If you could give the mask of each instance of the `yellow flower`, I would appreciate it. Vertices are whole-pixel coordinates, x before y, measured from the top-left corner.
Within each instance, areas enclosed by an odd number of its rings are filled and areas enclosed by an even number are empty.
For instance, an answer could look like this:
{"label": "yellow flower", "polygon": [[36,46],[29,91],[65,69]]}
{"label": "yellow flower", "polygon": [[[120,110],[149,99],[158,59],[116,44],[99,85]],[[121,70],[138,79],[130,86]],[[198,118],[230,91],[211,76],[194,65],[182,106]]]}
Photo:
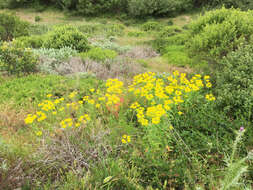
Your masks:
{"label": "yellow flower", "polygon": [[174,128],[171,124],[169,127],[170,130],[173,130]]}
{"label": "yellow flower", "polygon": [[205,80],[209,80],[210,78],[211,77],[207,75],[205,76],[204,77]]}
{"label": "yellow flower", "polygon": [[184,113],[180,111],[179,110],[178,114],[181,115]]}
{"label": "yellow flower", "polygon": [[38,131],[37,133],[36,131],[36,136],[41,136],[42,135],[42,131]]}
{"label": "yellow flower", "polygon": [[48,98],[52,97],[52,94],[48,94],[47,96]]}
{"label": "yellow flower", "polygon": [[56,104],[60,103],[60,101],[61,100],[57,99],[53,102]]}
{"label": "yellow flower", "polygon": [[212,85],[209,81],[206,85],[207,88],[211,88],[212,86]]}
{"label": "yellow flower", "polygon": [[206,94],[205,98],[210,101],[215,101],[217,99],[211,94]]}
{"label": "yellow flower", "polygon": [[28,116],[24,119],[26,120],[24,120],[26,124],[32,124],[33,122],[37,117],[37,115],[28,114]]}
{"label": "yellow flower", "polygon": [[96,108],[100,108],[102,106],[100,104],[96,104]]}
{"label": "yellow flower", "polygon": [[95,90],[94,88],[90,89],[88,90],[93,93]]}
{"label": "yellow flower", "polygon": [[88,100],[88,103],[93,105],[95,102],[92,98],[91,100]]}
{"label": "yellow flower", "polygon": [[76,96],[77,92],[72,92],[71,94],[70,92],[69,98],[74,98]]}
{"label": "yellow flower", "polygon": [[131,141],[131,137],[127,135],[123,135],[122,138],[122,140],[121,140],[123,144],[130,143]]}

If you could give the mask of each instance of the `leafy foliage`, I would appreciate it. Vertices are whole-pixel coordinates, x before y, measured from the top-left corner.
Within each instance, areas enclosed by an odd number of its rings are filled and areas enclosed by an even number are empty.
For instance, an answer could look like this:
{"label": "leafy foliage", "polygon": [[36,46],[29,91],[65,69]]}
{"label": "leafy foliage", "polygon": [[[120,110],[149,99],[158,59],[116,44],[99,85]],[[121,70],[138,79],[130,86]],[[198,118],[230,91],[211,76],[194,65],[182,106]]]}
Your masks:
{"label": "leafy foliage", "polygon": [[30,49],[27,49],[23,47],[17,46],[17,45],[13,43],[9,43],[5,42],[0,48],[0,61],[3,63],[0,65],[2,70],[7,71],[8,74],[13,75],[21,75],[31,73],[35,71],[36,69],[37,58]]}
{"label": "leafy foliage", "polygon": [[216,91],[218,96],[217,101],[219,106],[227,113],[232,116],[236,117],[242,116],[251,120],[253,115],[252,116],[253,101],[252,97],[253,87],[253,55],[252,57],[253,51],[253,46],[244,46],[246,47],[241,47],[236,51],[229,53],[227,57],[223,58],[219,63],[220,67],[217,71],[217,78]]}
{"label": "leafy foliage", "polygon": [[142,0],[129,0],[129,5],[128,3],[129,9],[129,14],[132,16],[138,16],[157,15],[171,15],[176,12],[179,12],[185,10],[190,10],[193,6],[192,0],[176,0],[178,1],[170,0],[148,0],[150,1]]}
{"label": "leafy foliage", "polygon": [[34,35],[32,36],[26,36],[17,38],[12,42],[20,46],[23,46],[27,48],[41,48],[43,46],[44,40],[44,36]]}
{"label": "leafy foliage", "polygon": [[187,44],[188,47],[193,54],[201,53],[220,58],[228,53],[233,50],[237,49],[241,43],[248,44],[253,34],[253,27],[251,23],[253,22],[253,11],[244,12],[239,10],[233,9],[226,9],[224,8],[208,12],[190,25],[190,39]]}
{"label": "leafy foliage", "polygon": [[88,41],[85,35],[78,30],[78,29],[74,27],[69,25],[67,25],[63,26],[55,27],[53,30],[48,33],[44,42],[43,45],[46,48],[50,48],[59,49],[65,47],[70,47],[77,50],[81,52],[84,52],[88,50],[89,48]]}
{"label": "leafy foliage", "polygon": [[0,40],[8,41],[13,39],[14,38],[22,36],[27,36],[29,33],[29,23],[27,22],[21,21],[17,16],[3,13],[0,13]]}

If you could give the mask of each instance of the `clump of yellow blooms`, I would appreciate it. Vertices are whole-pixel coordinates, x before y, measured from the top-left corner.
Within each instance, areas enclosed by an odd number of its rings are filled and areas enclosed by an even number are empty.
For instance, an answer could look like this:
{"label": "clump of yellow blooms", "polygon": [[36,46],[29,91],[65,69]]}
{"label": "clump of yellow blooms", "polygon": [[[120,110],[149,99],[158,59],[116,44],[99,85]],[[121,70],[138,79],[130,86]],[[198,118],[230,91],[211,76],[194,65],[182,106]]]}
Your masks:
{"label": "clump of yellow blooms", "polygon": [[212,95],[214,94],[207,94],[206,97],[207,100],[211,101],[215,101],[217,99]]}
{"label": "clump of yellow blooms", "polygon": [[120,81],[117,79],[108,79],[106,83],[106,87],[107,87],[105,96],[107,100],[106,105],[111,106],[109,105],[114,105],[120,102],[120,97],[118,96],[121,96],[123,92],[124,88],[123,90],[123,85],[124,85],[122,81]]}
{"label": "clump of yellow blooms", "polygon": [[122,140],[121,140],[123,144],[126,144],[131,142],[131,137],[127,135],[123,135],[122,138]]}
{"label": "clump of yellow blooms", "polygon": [[[46,122],[48,119],[48,124],[52,126],[52,121],[57,122],[55,126],[59,126],[63,129],[82,126],[87,124],[91,119],[89,114],[84,111],[87,105],[88,110],[104,111],[114,107],[118,108],[124,100],[126,96],[134,97],[135,101],[130,105],[130,109],[133,110],[136,115],[138,121],[142,126],[155,125],[159,124],[163,119],[169,116],[174,109],[178,107],[196,92],[201,90],[203,88],[210,88],[212,85],[210,81],[210,76],[203,76],[197,74],[190,78],[187,78],[186,74],[176,71],[167,77],[161,77],[152,72],[143,73],[135,76],[131,84],[126,88],[124,87],[124,83],[116,79],[111,79],[107,80],[104,90],[92,88],[88,90],[88,94],[79,99],[76,90],[65,97],[58,98],[50,94],[46,95],[47,99],[37,105],[39,109],[35,114],[29,114],[25,119],[25,124],[31,124],[35,123],[38,127],[40,122]],[[208,94],[204,97],[209,101],[214,101],[215,97],[211,94]],[[130,136],[124,135],[122,139],[122,143],[130,142]],[[180,115],[184,114],[179,109],[176,113]],[[173,130],[173,126],[169,126],[169,129]],[[40,133],[36,135],[40,137]]]}
{"label": "clump of yellow blooms", "polygon": [[[172,107],[184,102],[192,92],[193,93],[196,92],[205,87],[209,88],[212,86],[209,76],[204,76],[202,80],[202,75],[196,74],[192,78],[188,79],[185,73],[180,74],[177,70],[171,75],[165,79],[158,78],[155,73],[151,72],[140,74],[134,77],[133,82],[128,89],[129,92],[134,94],[138,100],[142,100],[139,102],[135,102],[129,107],[136,112],[138,122],[145,126],[149,124],[158,124],[161,122],[161,118],[165,116],[170,112]],[[215,100],[214,96],[208,95],[205,97],[210,101]],[[177,113],[182,116],[183,112],[180,111]],[[142,107],[140,102],[145,102]]]}

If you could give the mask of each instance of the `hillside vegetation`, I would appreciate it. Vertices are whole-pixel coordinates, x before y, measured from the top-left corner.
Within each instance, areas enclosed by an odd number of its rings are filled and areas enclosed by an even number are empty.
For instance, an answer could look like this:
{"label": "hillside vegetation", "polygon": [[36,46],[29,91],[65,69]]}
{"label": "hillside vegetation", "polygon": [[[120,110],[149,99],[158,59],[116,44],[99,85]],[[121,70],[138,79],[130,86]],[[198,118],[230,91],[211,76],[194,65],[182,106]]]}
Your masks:
{"label": "hillside vegetation", "polygon": [[[119,190],[248,190],[253,189],[253,128],[252,124],[253,57],[253,14],[251,1],[211,1],[183,0],[176,1],[166,0],[100,0],[96,1],[84,0],[75,1],[69,0],[46,1],[51,7],[45,7],[45,1],[10,0],[0,1],[0,5],[14,9],[0,9],[0,190],[7,190],[52,190],[92,190],[96,189]],[[200,13],[185,11],[204,6],[211,10]],[[66,10],[64,14],[59,9]]]}

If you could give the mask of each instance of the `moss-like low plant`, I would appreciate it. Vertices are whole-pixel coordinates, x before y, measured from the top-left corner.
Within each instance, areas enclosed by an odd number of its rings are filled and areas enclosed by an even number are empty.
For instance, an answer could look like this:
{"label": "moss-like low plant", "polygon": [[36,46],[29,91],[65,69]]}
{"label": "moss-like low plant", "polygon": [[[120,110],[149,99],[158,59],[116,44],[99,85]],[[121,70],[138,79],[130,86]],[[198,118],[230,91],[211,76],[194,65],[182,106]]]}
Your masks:
{"label": "moss-like low plant", "polygon": [[99,48],[100,47],[94,47],[96,48],[92,48],[86,53],[82,53],[80,54],[82,58],[89,58],[95,61],[104,62],[102,61],[110,60],[114,59],[118,55],[117,52],[116,52],[112,50]]}

